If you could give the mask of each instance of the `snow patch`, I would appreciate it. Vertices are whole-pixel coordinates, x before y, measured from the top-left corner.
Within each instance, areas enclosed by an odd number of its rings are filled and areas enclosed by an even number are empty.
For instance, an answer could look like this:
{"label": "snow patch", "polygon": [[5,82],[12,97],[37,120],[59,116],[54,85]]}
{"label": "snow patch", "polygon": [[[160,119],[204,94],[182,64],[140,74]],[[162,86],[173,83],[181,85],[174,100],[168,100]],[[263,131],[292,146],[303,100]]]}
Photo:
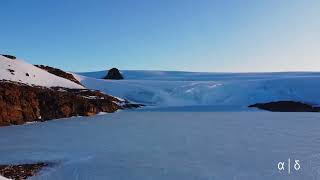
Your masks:
{"label": "snow patch", "polygon": [[17,82],[26,84],[34,86],[41,86],[50,88],[51,87],[58,87],[56,86],[74,89],[83,89],[84,87],[69,80],[59,77],[39,68],[27,63],[24,61],[16,59],[14,60],[5,57],[0,55],[0,80],[4,80]]}
{"label": "snow patch", "polygon": [[0,175],[0,180],[12,180],[7,178],[6,178]]}

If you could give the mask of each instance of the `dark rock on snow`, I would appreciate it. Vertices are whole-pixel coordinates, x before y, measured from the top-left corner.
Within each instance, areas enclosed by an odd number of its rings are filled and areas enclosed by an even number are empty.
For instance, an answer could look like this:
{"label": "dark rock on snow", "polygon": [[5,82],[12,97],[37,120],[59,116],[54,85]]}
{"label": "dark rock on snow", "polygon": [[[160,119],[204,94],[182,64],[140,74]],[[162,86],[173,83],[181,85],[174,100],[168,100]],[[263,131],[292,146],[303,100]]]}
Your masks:
{"label": "dark rock on snow", "polygon": [[57,68],[54,68],[49,66],[39,65],[34,65],[37,67],[47,71],[48,72],[57,76],[67,79],[76,83],[80,85],[82,85],[72,74],[68,73]]}
{"label": "dark rock on snow", "polygon": [[105,79],[119,80],[124,79],[122,75],[118,69],[117,68],[113,68],[109,70],[108,73],[104,78]]}
{"label": "dark rock on snow", "polygon": [[277,102],[259,103],[248,106],[251,107],[255,107],[261,109],[270,111],[275,112],[320,112],[320,107],[315,107],[309,104],[304,103],[300,102],[292,101],[275,101]]}
{"label": "dark rock on snow", "polygon": [[7,58],[14,60],[16,59],[16,57],[12,55],[0,54],[1,55]]}
{"label": "dark rock on snow", "polygon": [[12,73],[15,72],[15,71],[11,69],[7,69],[8,71]]}
{"label": "dark rock on snow", "polygon": [[15,75],[14,71],[15,73],[15,71],[11,69],[6,69],[13,75]]}
{"label": "dark rock on snow", "polygon": [[37,174],[41,169],[48,166],[50,164],[46,163],[37,163],[35,164],[30,164],[12,165],[0,165],[0,175],[1,175],[7,178],[15,180],[21,180],[26,179]]}

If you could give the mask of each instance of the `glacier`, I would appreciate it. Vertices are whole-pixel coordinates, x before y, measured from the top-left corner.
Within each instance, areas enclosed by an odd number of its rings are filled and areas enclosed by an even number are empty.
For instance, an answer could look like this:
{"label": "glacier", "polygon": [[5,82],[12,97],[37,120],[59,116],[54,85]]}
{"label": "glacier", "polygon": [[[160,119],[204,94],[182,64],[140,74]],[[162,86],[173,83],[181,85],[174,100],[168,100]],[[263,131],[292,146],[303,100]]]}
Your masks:
{"label": "glacier", "polygon": [[320,73],[314,72],[286,72],[264,73],[216,73],[194,72],[162,71],[132,71],[120,71],[123,73],[125,80],[107,80],[101,79],[106,72],[104,71],[81,73],[75,73],[74,75],[81,83],[90,88],[94,89],[98,89],[108,94],[132,101],[152,106],[160,107],[193,106],[238,106],[241,110],[251,104],[282,100],[299,101],[315,105],[320,105],[320,77]]}

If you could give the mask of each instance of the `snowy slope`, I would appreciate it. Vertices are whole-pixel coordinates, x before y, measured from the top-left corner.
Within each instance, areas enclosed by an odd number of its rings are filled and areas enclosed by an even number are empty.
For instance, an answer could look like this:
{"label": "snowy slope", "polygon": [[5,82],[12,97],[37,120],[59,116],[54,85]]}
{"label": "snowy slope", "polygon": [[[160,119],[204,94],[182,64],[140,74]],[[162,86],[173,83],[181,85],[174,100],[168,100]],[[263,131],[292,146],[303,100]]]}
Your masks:
{"label": "snowy slope", "polygon": [[[42,86],[47,87],[54,87],[56,86],[70,88],[80,89],[84,88],[84,87],[66,79],[59,77],[25,62],[21,60],[15,60],[9,59],[0,55],[0,80],[8,80],[23,83],[30,85]],[[9,71],[11,70],[12,72]]]}
{"label": "snowy slope", "polygon": [[[320,145],[319,141],[320,113],[286,113],[252,112],[223,113],[215,112],[200,113],[192,112],[175,113],[133,112],[122,112],[106,115],[83,118],[71,118],[64,121],[53,121],[21,126],[3,127],[0,131],[0,137],[11,137],[14,141],[4,138],[0,138],[0,164],[17,163],[32,163],[42,161],[54,162],[55,166],[43,171],[38,176],[29,179],[46,180],[74,179],[83,180],[185,180],[301,180],[320,180]],[[292,167],[290,176],[286,171],[279,171],[277,167],[278,162],[286,162],[290,158],[294,160],[300,160],[301,170],[295,171]]]}
{"label": "snowy slope", "polygon": [[109,94],[137,102],[151,105],[162,106],[186,106],[203,105],[238,106],[244,107],[259,102],[267,102],[279,100],[293,100],[316,104],[320,104],[320,77],[320,73],[312,72],[295,72],[273,73],[206,73],[184,72],[148,71],[122,71],[126,79],[118,81],[116,80],[109,80],[97,79],[94,77],[100,77],[104,72],[79,73],[83,75],[75,75],[78,80],[87,87],[101,90]]}
{"label": "snowy slope", "polygon": [[10,180],[6,178],[0,175],[0,180]]}

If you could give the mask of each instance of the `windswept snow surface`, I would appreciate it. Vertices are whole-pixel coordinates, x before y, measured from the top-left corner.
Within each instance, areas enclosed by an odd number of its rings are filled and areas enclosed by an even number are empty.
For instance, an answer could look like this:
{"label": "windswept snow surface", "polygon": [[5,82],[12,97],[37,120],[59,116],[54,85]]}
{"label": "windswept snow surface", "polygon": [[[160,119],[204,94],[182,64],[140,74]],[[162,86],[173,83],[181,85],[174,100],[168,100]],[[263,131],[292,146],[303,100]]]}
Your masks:
{"label": "windswept snow surface", "polygon": [[[4,57],[0,55],[0,80],[6,80],[13,81],[30,85],[42,86],[47,87],[54,87],[56,86],[77,89],[83,89],[84,87],[69,80],[59,77],[39,68],[18,59],[14,60]],[[9,71],[12,70],[12,72]]]}
{"label": "windswept snow surface", "polygon": [[0,175],[0,180],[11,180],[9,179],[4,177]]}
{"label": "windswept snow surface", "polygon": [[251,104],[259,102],[267,102],[281,100],[291,100],[300,101],[313,104],[320,104],[320,73],[314,72],[295,72],[273,73],[206,73],[163,71],[120,71],[124,74],[125,80],[108,80],[98,79],[105,75],[107,71],[99,71],[101,72],[80,73],[76,77],[81,83],[90,88],[101,90],[109,94],[133,101],[150,105],[167,107],[168,106],[237,106],[240,108],[246,107]]}
{"label": "windswept snow surface", "polygon": [[[91,117],[74,118],[20,126],[0,127],[0,139],[0,164],[17,163],[31,163],[41,161],[55,162],[54,166],[45,169],[37,176],[30,179],[43,180],[84,179],[101,180],[146,180],[150,179],[157,180],[268,180],[320,180],[320,130],[320,113],[281,113],[259,112],[154,112],[123,112]],[[284,165],[285,170],[278,171],[278,162],[287,162],[290,157],[292,162],[290,175],[288,172],[288,164]],[[298,160],[301,167],[299,171],[294,170],[294,160]]]}

